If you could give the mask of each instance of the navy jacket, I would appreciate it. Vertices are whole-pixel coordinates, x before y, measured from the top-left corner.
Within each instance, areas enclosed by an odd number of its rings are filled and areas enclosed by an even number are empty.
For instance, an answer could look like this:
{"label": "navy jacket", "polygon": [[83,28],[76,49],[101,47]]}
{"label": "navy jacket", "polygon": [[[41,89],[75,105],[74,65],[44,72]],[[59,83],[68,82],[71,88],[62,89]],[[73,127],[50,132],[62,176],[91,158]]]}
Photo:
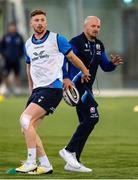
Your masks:
{"label": "navy jacket", "polygon": [[0,43],[0,52],[3,56],[3,57],[9,61],[13,62],[18,60],[24,53],[24,44],[22,36],[18,33],[7,33],[3,38]]}
{"label": "navy jacket", "polygon": [[[84,33],[81,34],[71,39],[70,43],[75,54],[81,59],[84,64],[89,70],[91,75],[91,79],[90,80],[86,85],[91,89],[94,82],[98,67],[99,66],[100,66],[102,70],[107,72],[112,71],[114,70],[116,66],[112,64],[112,63],[108,58],[105,52],[105,49],[103,44],[100,40],[96,39],[90,42],[86,37]],[[63,67],[63,78],[70,78],[71,80],[77,75],[80,70],[78,69],[65,58],[64,64]],[[68,69],[66,65],[66,64],[68,63]]]}

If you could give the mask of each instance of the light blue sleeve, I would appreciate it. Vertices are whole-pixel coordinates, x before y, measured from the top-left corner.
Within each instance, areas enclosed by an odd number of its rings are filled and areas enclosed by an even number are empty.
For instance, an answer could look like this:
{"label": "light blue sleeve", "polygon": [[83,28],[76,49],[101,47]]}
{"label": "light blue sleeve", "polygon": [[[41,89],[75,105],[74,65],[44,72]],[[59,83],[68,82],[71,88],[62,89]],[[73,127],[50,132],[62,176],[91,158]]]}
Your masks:
{"label": "light blue sleeve", "polygon": [[26,47],[24,45],[24,54],[26,61],[27,64],[30,64],[30,59],[28,55],[27,54]]}
{"label": "light blue sleeve", "polygon": [[57,42],[59,50],[59,51],[65,55],[67,55],[72,49],[71,45],[70,44],[66,38],[62,35],[59,35],[58,33],[57,38]]}

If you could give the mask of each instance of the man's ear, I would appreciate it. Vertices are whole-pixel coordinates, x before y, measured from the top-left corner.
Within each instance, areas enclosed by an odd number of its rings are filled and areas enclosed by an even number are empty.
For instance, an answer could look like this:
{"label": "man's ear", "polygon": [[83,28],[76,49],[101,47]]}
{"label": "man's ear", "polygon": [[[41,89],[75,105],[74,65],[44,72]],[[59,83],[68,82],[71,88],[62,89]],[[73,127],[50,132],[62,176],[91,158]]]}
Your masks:
{"label": "man's ear", "polygon": [[30,23],[31,28],[32,26],[32,19],[31,19],[29,25]]}
{"label": "man's ear", "polygon": [[47,21],[46,20],[46,29],[48,25]]}

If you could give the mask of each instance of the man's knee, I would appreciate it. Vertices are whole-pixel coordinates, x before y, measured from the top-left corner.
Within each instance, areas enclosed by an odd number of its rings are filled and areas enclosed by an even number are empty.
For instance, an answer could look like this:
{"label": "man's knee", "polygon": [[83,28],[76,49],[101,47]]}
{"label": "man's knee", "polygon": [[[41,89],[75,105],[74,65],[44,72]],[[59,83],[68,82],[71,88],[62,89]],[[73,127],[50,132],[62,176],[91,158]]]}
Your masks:
{"label": "man's knee", "polygon": [[31,116],[27,114],[22,114],[20,120],[21,128],[22,128],[26,130],[28,129],[30,124],[31,118]]}
{"label": "man's knee", "polygon": [[94,125],[96,125],[98,123],[99,119],[99,115],[97,114],[93,116],[90,116],[90,123]]}
{"label": "man's knee", "polygon": [[92,131],[97,123],[98,123],[99,119],[99,116],[92,118],[90,117],[86,120],[80,123],[81,127],[83,127],[83,128],[88,130],[89,132],[89,130]]}

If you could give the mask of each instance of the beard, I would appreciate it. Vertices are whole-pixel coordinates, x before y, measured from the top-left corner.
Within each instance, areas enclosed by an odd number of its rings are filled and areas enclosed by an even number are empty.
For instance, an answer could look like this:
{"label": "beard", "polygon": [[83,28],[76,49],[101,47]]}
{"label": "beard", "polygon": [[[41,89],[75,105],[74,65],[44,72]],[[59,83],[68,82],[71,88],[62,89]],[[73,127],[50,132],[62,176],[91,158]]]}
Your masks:
{"label": "beard", "polygon": [[97,38],[98,34],[98,32],[93,32],[93,33],[89,35],[91,39],[93,39]]}
{"label": "beard", "polygon": [[34,31],[38,34],[39,34],[39,35],[44,33],[45,29],[43,26],[39,26],[35,28],[34,27]]}

